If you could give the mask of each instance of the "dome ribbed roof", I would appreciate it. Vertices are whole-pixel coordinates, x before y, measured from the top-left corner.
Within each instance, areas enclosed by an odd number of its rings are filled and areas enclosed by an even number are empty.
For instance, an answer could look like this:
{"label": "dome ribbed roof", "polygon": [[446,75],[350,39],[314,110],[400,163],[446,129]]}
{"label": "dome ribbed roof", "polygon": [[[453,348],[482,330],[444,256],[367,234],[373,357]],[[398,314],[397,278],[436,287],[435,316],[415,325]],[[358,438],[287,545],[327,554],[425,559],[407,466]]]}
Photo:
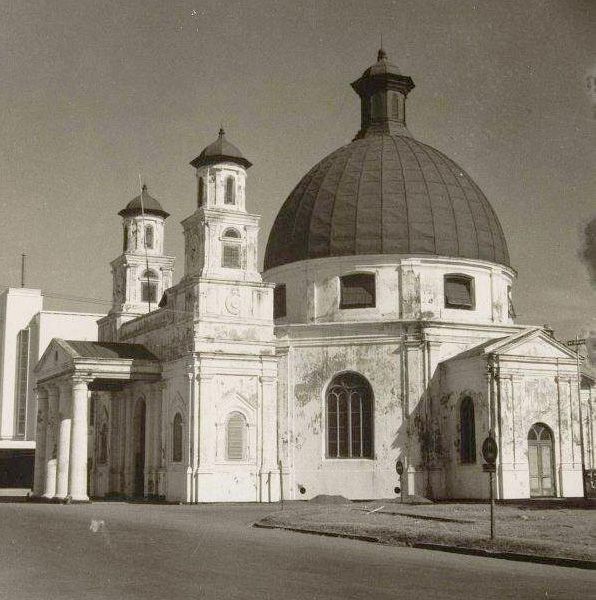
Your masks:
{"label": "dome ribbed roof", "polygon": [[[123,217],[140,215],[143,211],[147,214],[155,214],[167,219],[169,215],[161,206],[160,203],[147,192],[147,186],[143,184],[141,193],[130,201],[125,208],[121,210],[118,214]],[[141,196],[142,194],[142,204],[141,201]]]}
{"label": "dome ribbed roof", "polygon": [[437,150],[410,137],[398,135],[383,134],[364,137],[338,149],[322,160],[305,175],[282,206],[270,233],[265,256],[265,270],[300,260],[334,256],[377,254],[426,254],[484,260],[509,265],[509,255],[501,226],[489,202],[474,181],[453,161]]}
{"label": "dome ribbed roof", "polygon": [[279,212],[269,237],[264,262],[265,269],[307,259],[337,256],[380,254],[423,254],[476,259],[509,265],[509,255],[501,226],[490,204],[480,189],[465,171],[441,152],[414,139],[406,127],[406,97],[414,87],[414,82],[388,61],[386,53],[381,49],[374,64],[352,85],[361,100],[361,127],[355,139],[324,158],[307,173],[291,193]]}
{"label": "dome ribbed roof", "polygon": [[203,149],[201,153],[190,163],[193,167],[197,168],[203,165],[226,161],[235,162],[248,169],[253,164],[245,158],[240,150],[233,144],[226,139],[224,129],[220,128],[217,140]]}

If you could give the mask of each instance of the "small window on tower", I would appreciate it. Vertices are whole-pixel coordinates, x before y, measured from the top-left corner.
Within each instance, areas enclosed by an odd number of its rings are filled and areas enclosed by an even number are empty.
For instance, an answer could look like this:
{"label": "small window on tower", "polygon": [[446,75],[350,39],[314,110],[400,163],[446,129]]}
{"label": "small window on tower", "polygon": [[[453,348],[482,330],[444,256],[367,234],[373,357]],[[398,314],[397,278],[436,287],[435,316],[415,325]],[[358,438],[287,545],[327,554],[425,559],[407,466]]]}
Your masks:
{"label": "small window on tower", "polygon": [[391,95],[391,118],[395,120],[400,120],[400,98],[399,94],[395,93]]}
{"label": "small window on tower", "polygon": [[153,282],[148,282],[144,281],[141,288],[142,294],[142,302],[157,303],[157,284]]}
{"label": "small window on tower", "polygon": [[280,318],[285,317],[287,313],[286,302],[286,284],[280,284],[275,287],[274,292],[274,297],[273,314],[274,318]]}
{"label": "small window on tower", "polygon": [[382,116],[383,110],[383,101],[381,92],[376,94],[372,96],[372,120],[374,121],[381,120],[383,115]]}
{"label": "small window on tower", "polygon": [[157,276],[154,271],[147,270],[142,274],[141,287],[141,302],[156,303],[157,301],[157,294],[158,280]]}
{"label": "small window on tower", "polygon": [[231,176],[227,176],[225,183],[225,194],[224,203],[228,205],[235,205],[235,179]]}
{"label": "small window on tower", "polygon": [[474,310],[474,291],[473,278],[463,275],[446,275],[444,278],[444,285],[445,307],[450,308],[468,310]]}
{"label": "small window on tower", "polygon": [[205,186],[203,177],[199,177],[198,182],[198,188],[197,203],[198,207],[202,206],[204,202],[205,198]]}
{"label": "small window on tower", "polygon": [[128,247],[128,227],[125,225],[124,224],[123,231],[123,250],[126,251]]}
{"label": "small window on tower", "polygon": [[223,243],[222,266],[227,268],[240,269],[240,246],[236,244],[229,244]]}
{"label": "small window on tower", "polygon": [[154,229],[152,225],[147,225],[145,228],[145,242],[146,248],[151,249],[153,249],[154,245]]}
{"label": "small window on tower", "polygon": [[362,273],[346,275],[340,278],[340,309],[347,309],[375,307],[376,303],[375,284],[375,278],[374,274]]}

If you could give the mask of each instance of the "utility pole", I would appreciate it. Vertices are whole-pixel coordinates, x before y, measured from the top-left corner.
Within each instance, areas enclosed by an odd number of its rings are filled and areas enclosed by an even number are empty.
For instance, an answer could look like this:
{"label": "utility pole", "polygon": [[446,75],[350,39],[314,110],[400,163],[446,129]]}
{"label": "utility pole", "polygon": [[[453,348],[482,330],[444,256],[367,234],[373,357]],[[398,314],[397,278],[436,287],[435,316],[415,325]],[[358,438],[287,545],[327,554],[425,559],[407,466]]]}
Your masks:
{"label": "utility pole", "polygon": [[586,344],[586,338],[580,338],[577,334],[575,340],[570,340],[566,342],[567,346],[574,348],[576,355],[577,379],[578,401],[579,410],[580,432],[581,463],[582,477],[582,489],[584,498],[586,498],[586,480],[585,457],[584,439],[583,430],[583,421],[581,395],[581,372],[580,347]]}
{"label": "utility pole", "polygon": [[25,288],[25,271],[26,259],[27,255],[23,252],[21,255],[21,288]]}

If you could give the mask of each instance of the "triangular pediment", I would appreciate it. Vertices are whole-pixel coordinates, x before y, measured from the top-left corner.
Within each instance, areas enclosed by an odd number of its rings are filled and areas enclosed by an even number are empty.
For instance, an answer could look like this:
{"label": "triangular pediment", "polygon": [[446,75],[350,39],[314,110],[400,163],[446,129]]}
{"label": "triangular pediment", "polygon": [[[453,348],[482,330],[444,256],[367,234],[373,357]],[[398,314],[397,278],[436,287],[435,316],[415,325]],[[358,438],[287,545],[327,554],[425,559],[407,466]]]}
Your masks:
{"label": "triangular pediment", "polygon": [[546,333],[541,329],[532,329],[506,338],[486,347],[484,352],[504,356],[521,356],[557,359],[575,359],[575,353],[569,348]]}
{"label": "triangular pediment", "polygon": [[65,342],[58,338],[53,338],[35,367],[34,371],[38,380],[44,379],[65,371],[74,369],[74,359],[76,356]]}

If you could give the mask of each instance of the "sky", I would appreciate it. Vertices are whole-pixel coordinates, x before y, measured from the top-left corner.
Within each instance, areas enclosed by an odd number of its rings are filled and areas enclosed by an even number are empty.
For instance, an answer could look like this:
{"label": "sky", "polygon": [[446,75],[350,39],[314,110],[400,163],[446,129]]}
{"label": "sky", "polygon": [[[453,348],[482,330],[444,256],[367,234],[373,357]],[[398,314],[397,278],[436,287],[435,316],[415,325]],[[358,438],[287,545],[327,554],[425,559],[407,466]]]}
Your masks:
{"label": "sky", "polygon": [[[596,329],[596,288],[584,261],[585,228],[596,216],[596,107],[585,80],[596,71],[596,2],[592,0],[457,0],[427,0],[177,1],[1,0],[0,7],[0,234],[3,271],[0,286],[20,286],[21,252],[28,254],[26,285],[43,289],[46,309],[108,312],[112,284],[109,264],[121,251],[121,220],[116,213],[139,193],[139,173],[153,195],[171,215],[166,226],[166,250],[177,258],[176,280],[183,274],[183,239],[180,221],[194,211],[196,179],[188,163],[216,138],[220,124],[254,165],[247,174],[248,210],[262,215],[260,258],[277,211],[302,176],[324,156],[351,140],[359,127],[359,100],[349,85],[375,60],[381,37],[390,59],[417,84],[408,98],[408,128],[417,139],[439,149],[461,165],[484,191],[501,221],[518,278],[513,293],[519,323],[551,326],[560,340]],[[83,302],[64,298],[95,299]]]}

